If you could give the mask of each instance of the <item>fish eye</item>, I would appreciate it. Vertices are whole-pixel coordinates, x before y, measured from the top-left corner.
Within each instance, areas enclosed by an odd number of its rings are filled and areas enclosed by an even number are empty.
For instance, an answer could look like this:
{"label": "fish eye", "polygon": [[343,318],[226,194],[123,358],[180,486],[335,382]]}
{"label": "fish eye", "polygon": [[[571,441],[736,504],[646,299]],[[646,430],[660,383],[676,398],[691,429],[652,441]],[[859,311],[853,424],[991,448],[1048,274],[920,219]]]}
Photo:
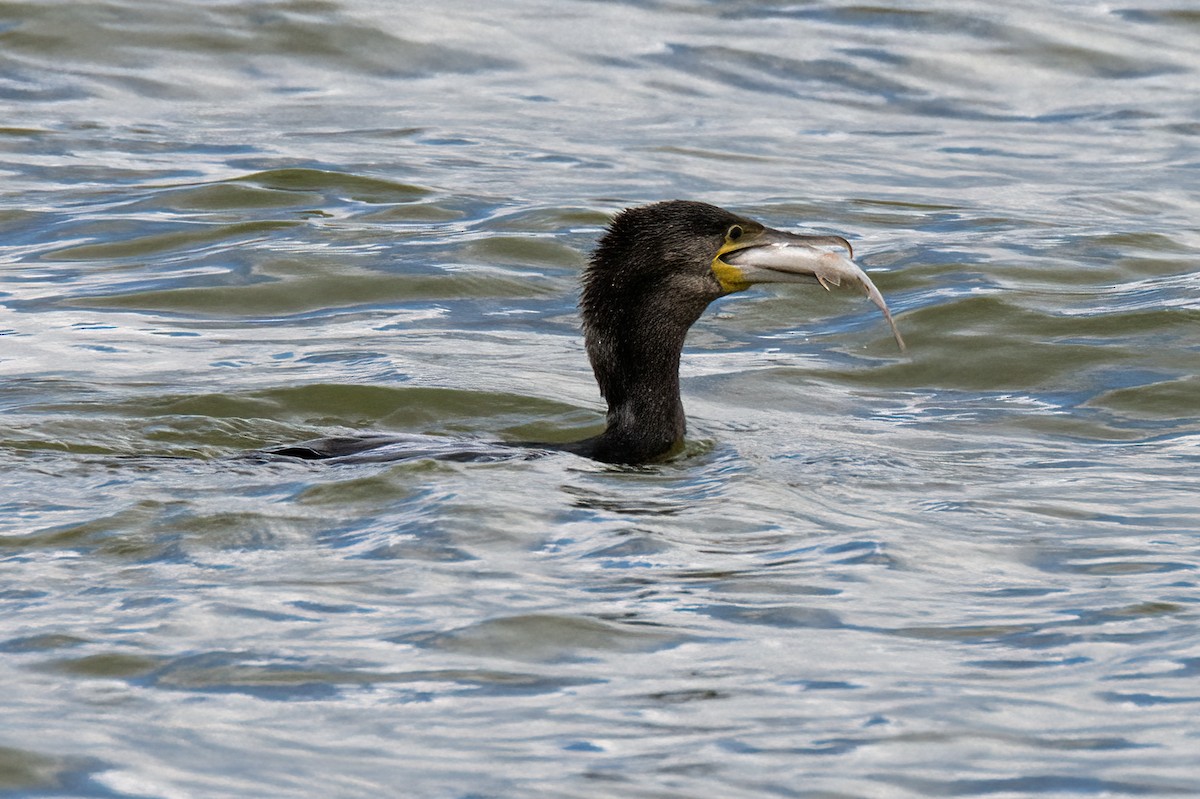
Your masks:
{"label": "fish eye", "polygon": [[741,238],[744,232],[743,228],[739,225],[734,225],[729,228],[726,236],[727,240],[733,242]]}

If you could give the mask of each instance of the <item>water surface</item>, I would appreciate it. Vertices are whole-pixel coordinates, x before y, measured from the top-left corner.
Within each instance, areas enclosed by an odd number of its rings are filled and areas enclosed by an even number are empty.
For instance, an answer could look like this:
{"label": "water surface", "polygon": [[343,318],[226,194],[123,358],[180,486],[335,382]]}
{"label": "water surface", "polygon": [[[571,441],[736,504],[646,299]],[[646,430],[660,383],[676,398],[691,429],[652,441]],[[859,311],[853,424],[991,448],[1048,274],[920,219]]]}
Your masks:
{"label": "water surface", "polygon": [[[1200,209],[1200,17],[1185,4],[987,3],[441,3],[431,8],[351,0],[26,2],[0,5],[0,680],[0,793],[24,797],[681,797],[1198,796],[1199,723]],[[708,200],[785,229],[844,234],[891,304],[911,351],[901,357],[877,312],[859,296],[797,286],[759,288],[718,302],[692,331],[681,369],[690,440],[684,456],[653,468],[613,469],[566,454],[471,463],[432,459],[336,465],[245,460],[245,451],[342,433],[430,434],[450,441],[568,441],[600,430],[603,409],[577,336],[576,278],[608,216],[624,206],[674,197]]]}

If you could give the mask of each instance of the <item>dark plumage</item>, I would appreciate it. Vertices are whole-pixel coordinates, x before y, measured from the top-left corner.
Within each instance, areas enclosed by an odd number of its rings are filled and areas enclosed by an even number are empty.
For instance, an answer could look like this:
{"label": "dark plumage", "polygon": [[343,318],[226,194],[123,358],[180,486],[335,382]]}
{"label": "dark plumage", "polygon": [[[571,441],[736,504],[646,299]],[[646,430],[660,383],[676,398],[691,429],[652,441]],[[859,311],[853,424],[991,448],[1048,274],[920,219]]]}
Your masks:
{"label": "dark plumage", "polygon": [[695,202],[677,201],[628,209],[617,215],[600,241],[584,273],[579,306],[587,351],[601,394],[608,402],[607,427],[603,434],[568,447],[573,451],[606,462],[640,463],[666,454],[683,441],[686,426],[679,388],[679,363],[686,333],[710,303],[726,292],[710,267],[731,226],[756,224],[713,206]]}

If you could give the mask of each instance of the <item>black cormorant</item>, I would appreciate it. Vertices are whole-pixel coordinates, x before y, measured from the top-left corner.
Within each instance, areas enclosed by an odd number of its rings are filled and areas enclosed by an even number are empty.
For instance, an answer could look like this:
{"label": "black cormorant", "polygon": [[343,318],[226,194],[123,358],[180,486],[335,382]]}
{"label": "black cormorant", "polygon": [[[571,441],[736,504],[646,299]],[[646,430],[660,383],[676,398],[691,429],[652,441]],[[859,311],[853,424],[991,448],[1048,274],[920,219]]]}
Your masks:
{"label": "black cormorant", "polygon": [[[842,237],[800,235],[779,231],[705,203],[676,200],[626,209],[615,217],[600,240],[583,275],[579,305],[587,352],[601,393],[608,405],[606,430],[594,437],[566,445],[532,445],[564,450],[608,463],[639,464],[662,458],[682,445],[686,424],[679,389],[679,360],[687,331],[714,299],[759,283],[812,282],[825,286],[858,283],[884,314],[901,349],[905,346],[882,298],[870,279],[852,260],[831,248],[842,248],[852,257],[852,246]],[[392,444],[404,445],[409,439],[381,437],[326,439],[275,450],[271,454],[316,459],[347,456]],[[475,446],[451,455],[455,459],[492,459]],[[404,446],[395,458],[409,457]]]}
{"label": "black cormorant", "polygon": [[846,280],[857,281],[884,313],[902,350],[904,345],[883,300],[867,276],[848,258],[824,248],[841,247],[852,256],[850,243],[838,236],[806,236],[777,231],[709,204],[675,200],[620,211],[602,237],[584,273],[579,304],[587,352],[603,397],[608,402],[607,425],[604,433],[563,448],[605,462],[637,464],[663,457],[683,442],[686,421],[679,390],[679,363],[686,333],[712,300],[758,283],[815,282],[827,287]]}

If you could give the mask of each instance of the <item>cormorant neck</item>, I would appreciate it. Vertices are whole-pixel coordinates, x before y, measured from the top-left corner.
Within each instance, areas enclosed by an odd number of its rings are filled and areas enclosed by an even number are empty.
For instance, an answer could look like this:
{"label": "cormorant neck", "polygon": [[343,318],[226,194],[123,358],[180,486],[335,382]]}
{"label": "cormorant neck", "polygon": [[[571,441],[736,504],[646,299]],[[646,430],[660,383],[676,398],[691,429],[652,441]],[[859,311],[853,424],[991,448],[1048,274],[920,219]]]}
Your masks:
{"label": "cormorant neck", "polygon": [[610,387],[606,393],[608,405],[606,430],[594,442],[593,457],[599,460],[632,463],[640,463],[665,455],[682,442],[686,431],[686,422],[680,394],[679,366],[684,337],[682,333],[676,340],[630,341],[620,348],[628,354],[621,359],[621,368],[597,381]]}
{"label": "cormorant neck", "polygon": [[635,307],[610,307],[600,314],[584,314],[585,341],[596,379],[608,404],[607,427],[603,434],[583,443],[590,457],[603,461],[636,464],[662,457],[682,443],[686,429],[685,416],[680,396],[679,365],[687,330],[702,312],[708,301],[684,304],[671,301],[669,293],[641,297]]}

